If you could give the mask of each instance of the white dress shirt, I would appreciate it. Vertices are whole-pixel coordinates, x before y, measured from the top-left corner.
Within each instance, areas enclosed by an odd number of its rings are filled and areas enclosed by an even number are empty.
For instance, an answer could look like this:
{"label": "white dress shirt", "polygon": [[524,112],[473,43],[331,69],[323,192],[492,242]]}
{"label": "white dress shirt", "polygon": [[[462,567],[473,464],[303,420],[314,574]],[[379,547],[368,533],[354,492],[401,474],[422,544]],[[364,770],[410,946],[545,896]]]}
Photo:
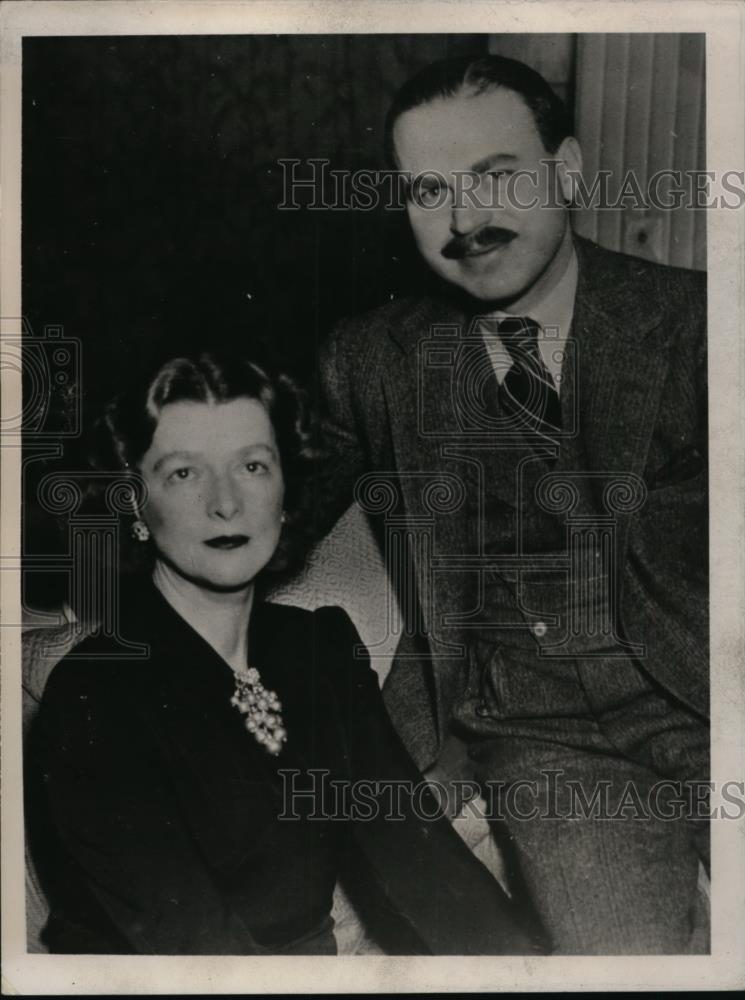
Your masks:
{"label": "white dress shirt", "polygon": [[[577,254],[573,252],[563,276],[554,288],[528,312],[528,316],[540,326],[538,341],[542,359],[554,381],[557,391],[561,391],[562,366],[564,350],[573,316],[578,274]],[[482,333],[488,354],[500,385],[514,362],[496,332],[484,329]],[[496,311],[488,314],[488,318],[501,320],[514,315],[508,312]]]}

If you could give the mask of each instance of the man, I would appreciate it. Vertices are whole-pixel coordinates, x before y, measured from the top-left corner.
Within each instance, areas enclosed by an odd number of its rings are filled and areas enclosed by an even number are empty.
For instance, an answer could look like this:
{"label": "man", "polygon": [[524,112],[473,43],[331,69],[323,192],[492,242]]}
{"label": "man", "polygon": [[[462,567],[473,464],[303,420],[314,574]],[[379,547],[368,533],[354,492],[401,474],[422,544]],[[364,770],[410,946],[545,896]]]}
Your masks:
{"label": "man", "polygon": [[376,518],[407,625],[384,693],[393,719],[420,766],[435,777],[475,774],[494,815],[506,823],[519,875],[559,953],[679,953],[700,949],[695,936],[699,860],[708,865],[708,830],[696,792],[708,778],[707,483],[705,276],[612,253],[572,235],[569,207],[582,156],[560,101],[540,76],[519,62],[491,57],[435,63],[405,85],[394,101],[387,121],[388,151],[410,181],[408,214],[416,244],[441,284],[431,295],[393,302],[334,331],[321,360],[327,411],[326,440],[333,457],[323,497],[333,518],[354,495]]}

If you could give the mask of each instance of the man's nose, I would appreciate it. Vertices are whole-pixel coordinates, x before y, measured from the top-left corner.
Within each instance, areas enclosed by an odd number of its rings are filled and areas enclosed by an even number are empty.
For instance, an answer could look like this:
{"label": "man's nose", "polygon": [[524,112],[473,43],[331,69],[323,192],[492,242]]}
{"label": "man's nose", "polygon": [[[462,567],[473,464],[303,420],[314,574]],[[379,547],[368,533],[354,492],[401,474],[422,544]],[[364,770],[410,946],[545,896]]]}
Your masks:
{"label": "man's nose", "polygon": [[455,235],[464,236],[474,232],[490,221],[490,214],[484,207],[480,207],[465,195],[459,202],[454,203],[451,212],[450,230]]}
{"label": "man's nose", "polygon": [[209,500],[210,515],[225,520],[230,520],[239,514],[242,509],[242,499],[239,491],[229,476],[216,477],[213,484]]}

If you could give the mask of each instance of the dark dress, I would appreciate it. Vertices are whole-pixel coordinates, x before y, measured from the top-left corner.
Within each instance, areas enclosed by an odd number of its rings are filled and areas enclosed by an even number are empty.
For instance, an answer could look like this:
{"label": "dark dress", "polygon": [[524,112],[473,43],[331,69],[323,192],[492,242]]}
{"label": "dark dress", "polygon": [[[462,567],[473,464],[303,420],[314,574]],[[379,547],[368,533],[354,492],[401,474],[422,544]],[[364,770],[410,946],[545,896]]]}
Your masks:
{"label": "dark dress", "polygon": [[397,953],[532,954],[542,947],[538,932],[461,842],[446,819],[427,820],[414,813],[433,815],[437,810],[385,713],[374,670],[353,655],[360,638],[345,613],[337,607],[313,612],[257,601],[251,615],[249,660],[282,701],[288,740],[278,757],[273,757],[245,730],[241,714],[230,703],[235,681],[230,667],[172,608],[149,581],[124,590],[120,634],[150,647],[148,658],[122,658],[120,645],[109,637],[94,634],[60,662],[50,675],[30,745],[31,764],[44,787],[50,835],[43,850],[53,910],[45,933],[49,951],[72,953],[211,954],[334,953],[330,914],[335,881],[341,877],[384,949]]}

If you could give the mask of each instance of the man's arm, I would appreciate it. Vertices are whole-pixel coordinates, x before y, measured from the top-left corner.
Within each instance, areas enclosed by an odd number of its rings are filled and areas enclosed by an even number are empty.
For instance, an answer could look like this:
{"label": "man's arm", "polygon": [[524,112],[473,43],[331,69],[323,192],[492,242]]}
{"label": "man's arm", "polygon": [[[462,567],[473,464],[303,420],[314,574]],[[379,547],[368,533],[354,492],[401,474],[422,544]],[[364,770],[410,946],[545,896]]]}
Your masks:
{"label": "man's arm", "polygon": [[362,433],[353,403],[353,374],[358,352],[347,323],[341,323],[331,334],[321,348],[319,359],[320,405],[321,409],[321,461],[316,481],[315,502],[315,528],[318,539],[325,536],[352,503],[355,482],[368,466],[366,450],[362,442]]}

